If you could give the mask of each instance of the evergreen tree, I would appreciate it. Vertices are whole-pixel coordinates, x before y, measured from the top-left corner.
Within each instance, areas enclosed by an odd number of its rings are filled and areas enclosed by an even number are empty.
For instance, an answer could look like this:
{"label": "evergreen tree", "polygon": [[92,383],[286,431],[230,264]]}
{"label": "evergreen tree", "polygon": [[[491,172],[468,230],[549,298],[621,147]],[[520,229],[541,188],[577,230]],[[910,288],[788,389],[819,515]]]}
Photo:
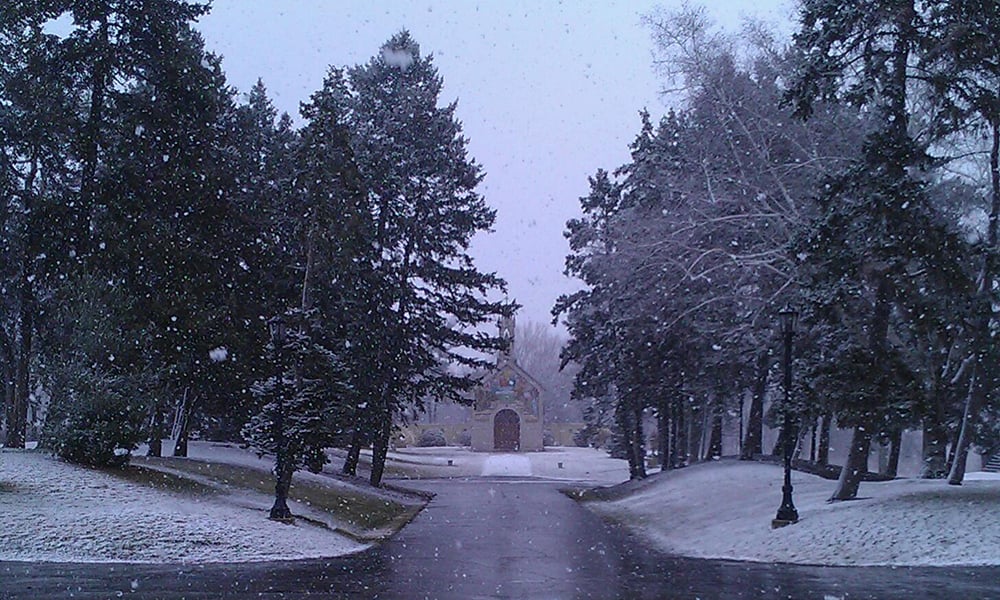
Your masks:
{"label": "evergreen tree", "polygon": [[921,61],[933,86],[933,98],[938,109],[938,124],[943,135],[965,134],[985,130],[990,139],[988,189],[983,195],[989,198],[988,225],[984,236],[978,244],[979,263],[972,317],[969,324],[973,360],[958,439],[954,448],[949,483],[956,485],[962,483],[968,453],[978,422],[979,412],[998,388],[997,378],[990,367],[995,323],[993,308],[996,302],[998,227],[1000,220],[1000,61],[1000,53],[994,40],[1000,33],[1000,14],[992,3],[975,0],[951,0],[932,4],[927,19],[930,33],[923,40]]}
{"label": "evergreen tree", "polygon": [[61,61],[58,38],[43,33],[46,14],[23,5],[16,5],[0,13],[0,285],[3,291],[0,307],[0,371],[2,375],[7,447],[24,447],[26,437],[29,395],[32,388],[31,369],[34,358],[39,315],[43,313],[39,290],[55,284],[66,275],[66,264],[74,254],[64,242],[68,230],[62,218],[73,181],[72,170],[67,163],[75,122],[72,86],[73,74]]}
{"label": "evergreen tree", "polygon": [[[189,28],[178,31],[170,41],[162,41],[162,54],[151,55],[148,62],[137,67],[137,83],[116,95],[117,123],[106,132],[106,139],[115,143],[103,153],[108,172],[99,175],[100,192],[93,197],[100,202],[100,211],[94,221],[95,247],[87,262],[111,281],[129,291],[136,299],[144,319],[143,329],[154,333],[150,361],[164,367],[159,398],[151,412],[155,415],[164,409],[162,400],[185,398],[184,412],[189,413],[205,396],[233,399],[230,389],[242,387],[231,377],[236,362],[211,360],[212,352],[224,348],[228,359],[239,359],[240,335],[249,329],[236,319],[238,283],[247,265],[243,249],[253,243],[255,232],[251,224],[239,218],[234,193],[233,166],[227,152],[226,124],[235,108],[217,59],[205,52],[200,36]],[[177,445],[178,453],[183,454],[184,444]]]}
{"label": "evergreen tree", "polygon": [[316,325],[316,312],[293,309],[281,316],[281,333],[276,333],[267,351],[279,373],[254,384],[253,393],[261,405],[261,410],[244,426],[243,435],[248,444],[262,454],[271,452],[275,457],[275,503],[269,516],[275,519],[290,519],[291,515],[286,502],[294,472],[304,467],[317,473],[328,460],[324,450],[333,444],[336,424],[343,417],[338,409],[347,390],[343,367],[336,354],[315,339]]}
{"label": "evergreen tree", "polygon": [[[840,421],[854,424],[854,436],[833,500],[854,499],[865,469],[872,436],[881,432],[899,352],[888,341],[894,306],[912,290],[922,288],[939,294],[962,285],[961,274],[955,272],[961,252],[960,243],[947,231],[928,201],[924,183],[915,175],[929,167],[927,148],[912,137],[909,130],[910,115],[907,104],[912,83],[909,68],[925,32],[923,17],[912,0],[845,4],[824,0],[804,1],[800,15],[801,29],[794,39],[802,60],[787,95],[800,115],[808,116],[817,99],[841,99],[870,109],[875,116],[874,129],[865,140],[859,161],[832,180],[822,201],[819,224],[809,240],[807,253],[818,266],[812,285],[812,302],[843,326],[844,305],[855,304],[858,318],[865,314],[864,322],[852,325],[857,332],[866,331],[864,346],[852,351],[865,355],[858,360],[868,366],[868,394]],[[862,64],[862,73],[856,74],[852,64]]]}
{"label": "evergreen tree", "polygon": [[454,115],[456,105],[438,106],[442,83],[431,57],[422,55],[416,41],[405,31],[393,36],[370,62],[349,70],[351,145],[358,167],[370,223],[368,238],[372,287],[366,300],[364,336],[353,341],[368,346],[358,350],[371,358],[365,383],[358,389],[368,399],[355,418],[357,432],[351,452],[355,455],[367,432],[375,444],[371,483],[380,483],[395,415],[409,404],[422,408],[425,397],[460,400],[475,383],[470,375],[456,375],[448,366],[454,364],[474,368],[485,366],[484,360],[462,350],[489,352],[500,347],[499,339],[475,329],[511,309],[502,302],[489,300],[488,295],[503,288],[504,282],[495,275],[478,271],[467,251],[473,235],[490,228],[496,216],[476,190],[483,177],[481,167],[468,156],[466,140]]}

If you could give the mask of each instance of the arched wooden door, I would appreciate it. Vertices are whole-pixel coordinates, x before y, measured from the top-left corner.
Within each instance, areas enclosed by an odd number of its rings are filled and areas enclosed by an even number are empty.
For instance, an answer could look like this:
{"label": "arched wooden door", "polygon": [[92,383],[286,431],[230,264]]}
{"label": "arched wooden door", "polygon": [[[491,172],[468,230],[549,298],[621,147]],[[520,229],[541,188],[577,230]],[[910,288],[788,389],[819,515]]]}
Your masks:
{"label": "arched wooden door", "polygon": [[502,451],[519,451],[520,429],[520,420],[518,415],[515,411],[508,409],[503,409],[496,414],[494,420],[494,449]]}

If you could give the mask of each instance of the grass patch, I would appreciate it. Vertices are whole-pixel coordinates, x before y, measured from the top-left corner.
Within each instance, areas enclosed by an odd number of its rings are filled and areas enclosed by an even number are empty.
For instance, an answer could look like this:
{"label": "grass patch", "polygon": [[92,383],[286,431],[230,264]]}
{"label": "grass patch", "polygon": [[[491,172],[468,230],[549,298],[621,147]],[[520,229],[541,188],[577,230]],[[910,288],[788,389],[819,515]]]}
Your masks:
{"label": "grass patch", "polygon": [[219,489],[196,480],[173,473],[157,470],[142,466],[132,464],[122,469],[100,469],[104,472],[119,479],[146,486],[163,491],[187,495],[200,496],[209,496],[219,494]]}
{"label": "grass patch", "polygon": [[[333,514],[338,522],[344,523],[343,532],[359,539],[379,538],[397,530],[408,522],[421,509],[422,505],[408,505],[361,491],[353,491],[344,487],[294,478],[288,497],[304,503],[315,509]],[[246,466],[209,462],[196,459],[158,458],[139,457],[141,462],[137,469],[162,473],[157,468],[166,468],[196,476],[195,484],[206,487],[217,486],[255,491],[267,495],[274,494],[274,479],[269,472]],[[186,479],[179,475],[173,475],[180,479]]]}

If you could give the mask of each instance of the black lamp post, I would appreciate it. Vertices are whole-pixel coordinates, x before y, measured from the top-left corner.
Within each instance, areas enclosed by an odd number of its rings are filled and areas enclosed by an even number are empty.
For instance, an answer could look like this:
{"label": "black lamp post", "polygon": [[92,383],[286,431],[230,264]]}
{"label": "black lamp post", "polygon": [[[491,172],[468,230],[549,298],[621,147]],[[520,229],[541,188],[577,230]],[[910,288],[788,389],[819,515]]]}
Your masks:
{"label": "black lamp post", "polygon": [[284,417],[283,349],[287,336],[287,323],[281,315],[269,319],[268,324],[272,343],[277,354],[279,366],[279,374],[276,403],[277,407],[274,424],[275,434],[275,455],[276,459],[275,468],[276,481],[275,488],[275,500],[268,517],[273,520],[286,521],[292,521],[292,515],[287,503],[287,496],[290,484],[286,477],[288,469],[286,462],[288,458],[285,446]]}
{"label": "black lamp post", "polygon": [[789,416],[790,408],[790,397],[792,381],[791,371],[792,363],[792,342],[795,332],[798,313],[787,304],[779,313],[781,327],[784,343],[784,394],[783,421],[781,433],[783,437],[784,467],[784,481],[782,502],[772,523],[773,528],[781,527],[798,522],[798,513],[793,503],[792,494],[793,488],[791,482],[791,460],[796,436],[792,434]]}

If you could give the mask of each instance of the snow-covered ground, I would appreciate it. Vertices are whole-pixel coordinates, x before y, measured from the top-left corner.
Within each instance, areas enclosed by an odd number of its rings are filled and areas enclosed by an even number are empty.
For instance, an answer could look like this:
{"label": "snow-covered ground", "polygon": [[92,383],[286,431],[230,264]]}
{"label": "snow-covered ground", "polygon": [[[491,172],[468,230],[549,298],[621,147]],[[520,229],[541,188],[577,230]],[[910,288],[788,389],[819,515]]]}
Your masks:
{"label": "snow-covered ground", "polygon": [[565,447],[547,447],[544,452],[529,452],[513,454],[501,454],[474,452],[468,448],[458,447],[431,447],[427,448],[405,448],[388,454],[389,477],[419,478],[438,477],[523,476],[570,481],[584,481],[602,485],[610,485],[626,481],[629,475],[626,461],[610,458],[606,452],[589,448]]}
{"label": "snow-covered ground", "polygon": [[782,469],[776,465],[727,461],[697,465],[623,485],[620,499],[585,502],[596,512],[631,528],[666,552],[689,556],[759,561],[838,565],[1000,565],[1000,479],[992,474],[970,473],[963,486],[950,486],[939,480],[900,479],[882,483],[862,483],[857,501],[827,503],[836,482],[793,471],[794,501],[800,516],[799,523],[772,530],[771,522],[781,501]]}
{"label": "snow-covered ground", "polygon": [[[203,489],[173,492],[128,480],[106,472],[74,466],[55,459],[42,452],[2,450],[0,460],[0,560],[106,562],[206,562],[271,560],[335,556],[361,551],[368,545],[336,532],[336,528],[351,529],[334,515],[290,499],[293,513],[306,517],[289,526],[265,519],[273,497],[247,489],[232,489],[166,461],[148,461],[138,456],[135,463],[181,476]],[[605,453],[581,448],[551,449],[545,452],[508,455],[474,453],[462,448],[427,448],[392,453],[390,464],[405,474],[416,468],[417,476],[458,477],[489,475],[534,476],[608,484],[624,481],[628,474],[623,462],[608,458]],[[232,445],[192,442],[189,447],[189,457],[201,461],[258,469],[262,479],[270,478],[271,461]],[[358,490],[352,483],[299,471],[294,480],[384,499],[412,506],[416,500],[389,490]],[[336,462],[327,468],[332,471],[340,467]]]}
{"label": "snow-covered ground", "polygon": [[136,562],[191,562],[246,561],[338,556],[359,551],[367,547],[341,534],[301,519],[291,526],[266,519],[270,498],[252,492],[187,494],[169,492],[119,478],[105,472],[68,465],[39,452],[5,450],[0,455],[0,559],[25,561]]}
{"label": "snow-covered ground", "polygon": [[484,462],[481,475],[486,476],[532,476],[532,467],[530,459],[524,455],[512,454],[500,454],[488,456]]}

